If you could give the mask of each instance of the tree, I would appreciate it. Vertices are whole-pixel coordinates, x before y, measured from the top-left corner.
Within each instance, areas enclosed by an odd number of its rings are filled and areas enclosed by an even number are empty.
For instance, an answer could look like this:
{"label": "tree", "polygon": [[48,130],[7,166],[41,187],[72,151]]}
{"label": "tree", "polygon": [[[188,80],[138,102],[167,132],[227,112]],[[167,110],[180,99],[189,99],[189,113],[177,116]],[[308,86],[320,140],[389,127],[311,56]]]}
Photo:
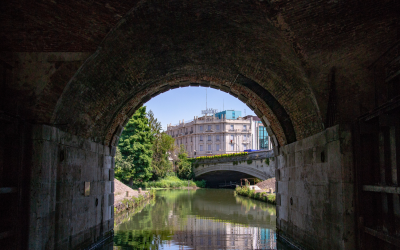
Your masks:
{"label": "tree", "polygon": [[135,171],[132,156],[129,155],[125,160],[123,156],[122,155],[120,150],[118,146],[116,150],[115,161],[115,177],[119,180],[124,181],[128,181],[132,178],[133,179]]}
{"label": "tree", "polygon": [[123,160],[129,160],[130,165],[124,169],[124,176],[128,177],[129,184],[144,182],[148,181],[152,175],[152,165],[151,165],[153,153],[152,146],[154,139],[154,135],[153,135],[149,125],[149,121],[146,115],[146,107],[144,106],[139,108],[128,122],[121,135],[119,142],[119,147]]}
{"label": "tree", "polygon": [[178,158],[177,167],[178,167],[177,172],[178,177],[184,179],[188,179],[193,178],[192,164],[190,162],[187,157],[187,153],[185,149],[185,146],[181,144],[180,149],[178,154]]}
{"label": "tree", "polygon": [[156,179],[165,177],[166,173],[172,170],[172,165],[169,161],[168,158],[169,154],[173,153],[175,149],[175,141],[171,136],[164,133],[159,133],[161,134],[156,135],[155,140],[153,144],[153,153],[154,151],[152,163],[153,174],[154,172],[153,178]]}
{"label": "tree", "polygon": [[157,135],[161,133],[162,125],[161,127],[161,122],[159,122],[154,116],[154,112],[153,114],[152,110],[149,110],[147,114],[147,116],[149,120],[149,125],[151,130],[153,134],[153,135]]}

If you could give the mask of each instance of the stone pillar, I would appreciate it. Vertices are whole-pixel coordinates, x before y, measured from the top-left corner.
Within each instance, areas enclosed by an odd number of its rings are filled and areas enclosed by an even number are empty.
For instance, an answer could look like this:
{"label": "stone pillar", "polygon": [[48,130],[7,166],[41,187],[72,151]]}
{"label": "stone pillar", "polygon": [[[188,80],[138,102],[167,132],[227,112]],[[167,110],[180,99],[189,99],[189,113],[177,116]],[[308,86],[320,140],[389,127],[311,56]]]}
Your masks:
{"label": "stone pillar", "polygon": [[33,130],[32,137],[33,151],[30,189],[30,204],[29,249],[73,249],[87,247],[100,240],[112,236],[113,231],[114,175],[114,160],[109,147],[63,132],[56,128],[44,125],[36,125]]}
{"label": "stone pillar", "polygon": [[353,180],[352,172],[353,166],[353,154],[350,130],[346,127],[337,125],[317,134],[297,142],[281,147],[280,154],[271,162],[277,166],[276,172],[277,226],[279,230],[278,236],[306,249],[355,249],[354,207]]}

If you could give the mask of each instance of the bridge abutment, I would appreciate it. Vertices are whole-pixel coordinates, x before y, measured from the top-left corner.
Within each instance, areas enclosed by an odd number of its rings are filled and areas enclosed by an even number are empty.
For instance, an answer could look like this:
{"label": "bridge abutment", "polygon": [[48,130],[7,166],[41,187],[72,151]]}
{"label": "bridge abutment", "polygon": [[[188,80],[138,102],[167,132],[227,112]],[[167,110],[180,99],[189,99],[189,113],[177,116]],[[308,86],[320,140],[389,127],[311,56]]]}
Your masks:
{"label": "bridge abutment", "polygon": [[114,161],[110,147],[71,135],[56,128],[44,125],[34,125],[32,132],[32,161],[30,191],[29,249],[74,249],[87,247],[99,241],[112,236],[113,228],[113,209],[114,197],[113,193]]}
{"label": "bridge abutment", "polygon": [[353,169],[353,153],[350,128],[337,125],[315,135],[280,148],[280,153],[275,159],[277,166],[276,174],[277,192],[277,225],[279,237],[289,241],[306,249],[355,249],[354,184],[352,169]]}

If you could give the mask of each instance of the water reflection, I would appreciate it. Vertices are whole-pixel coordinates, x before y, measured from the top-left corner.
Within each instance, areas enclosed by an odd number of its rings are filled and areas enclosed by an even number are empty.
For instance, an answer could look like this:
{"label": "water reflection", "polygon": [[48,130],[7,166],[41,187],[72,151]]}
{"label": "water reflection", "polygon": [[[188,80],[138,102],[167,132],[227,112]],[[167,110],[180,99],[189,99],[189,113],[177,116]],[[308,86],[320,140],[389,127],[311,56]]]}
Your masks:
{"label": "water reflection", "polygon": [[275,224],[276,218],[275,207],[266,203],[239,196],[235,197],[232,190],[220,190],[200,189],[198,190],[181,190],[159,191],[155,200],[134,214],[127,214],[117,217],[115,221],[121,224],[115,225],[114,249],[277,249],[275,233]]}

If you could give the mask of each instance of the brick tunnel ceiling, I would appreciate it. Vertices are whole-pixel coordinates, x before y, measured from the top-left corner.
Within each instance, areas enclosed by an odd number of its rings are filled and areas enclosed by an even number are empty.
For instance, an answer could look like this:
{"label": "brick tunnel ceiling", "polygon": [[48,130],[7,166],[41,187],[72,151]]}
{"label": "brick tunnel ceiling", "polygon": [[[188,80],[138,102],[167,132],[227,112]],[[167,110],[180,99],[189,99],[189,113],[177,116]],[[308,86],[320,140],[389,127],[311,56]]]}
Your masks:
{"label": "brick tunnel ceiling", "polygon": [[[345,37],[357,27],[364,33],[363,25],[368,22],[364,31],[369,32],[375,26],[374,21],[383,19],[395,26],[398,19],[395,8],[388,3],[370,3],[361,5],[356,1],[321,3],[317,1],[245,1],[238,2],[224,1],[142,1],[138,4],[130,1],[104,1],[71,3],[66,0],[43,5],[29,2],[24,9],[19,7],[17,2],[6,2],[5,8],[15,11],[4,12],[12,22],[2,22],[3,31],[1,45],[11,51],[45,51],[94,52],[68,82],[49,108],[37,111],[35,119],[47,123],[63,125],[62,129],[81,136],[105,143],[111,143],[114,135],[138,107],[153,96],[177,87],[197,84],[217,88],[237,96],[255,111],[258,116],[266,116],[280,144],[283,145],[317,133],[323,129],[320,107],[309,83],[308,58],[311,54],[321,50],[333,50],[347,45]],[[380,16],[382,12],[387,13],[384,17]],[[389,47],[383,43],[382,48]]]}
{"label": "brick tunnel ceiling", "polygon": [[[59,124],[67,124],[67,129],[75,134],[102,140],[106,135],[106,142],[110,141],[112,135],[119,125],[123,124],[133,111],[153,95],[183,84],[198,83],[224,89],[246,101],[256,112],[259,116],[265,115],[269,121],[281,144],[292,142],[321,130],[321,121],[315,99],[311,92],[297,55],[267,18],[266,14],[254,5],[241,4],[199,5],[188,5],[176,4],[171,12],[171,3],[158,4],[156,9],[150,2],[145,2],[134,9],[109,33],[96,52],[85,64],[70,82],[58,103],[52,122]],[[235,12],[240,9],[247,15]]]}

